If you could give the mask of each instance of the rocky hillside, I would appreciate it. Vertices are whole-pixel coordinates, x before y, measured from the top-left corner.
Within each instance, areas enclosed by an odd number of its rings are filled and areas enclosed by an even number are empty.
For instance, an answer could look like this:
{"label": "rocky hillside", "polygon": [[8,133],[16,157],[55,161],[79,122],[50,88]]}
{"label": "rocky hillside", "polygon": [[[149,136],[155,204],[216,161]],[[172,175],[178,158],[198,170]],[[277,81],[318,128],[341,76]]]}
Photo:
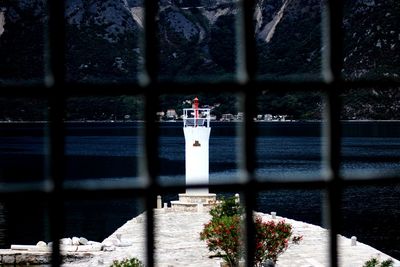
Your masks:
{"label": "rocky hillside", "polygon": [[282,76],[311,76],[315,78],[320,77],[321,63],[321,11],[322,13],[321,1],[315,0],[296,0],[272,1],[260,0],[256,9],[256,27],[258,40],[259,56],[259,73],[261,77],[272,79]]}
{"label": "rocky hillside", "polygon": [[[68,77],[72,80],[87,81],[101,79],[108,79],[113,81],[134,79],[140,67],[142,55],[139,42],[143,34],[143,8],[140,0],[106,0],[102,1],[86,0],[68,0],[66,4],[67,50],[67,64]],[[234,73],[235,55],[235,16],[237,12],[237,6],[235,0],[162,0],[160,4],[158,20],[160,47],[160,76],[171,78],[200,75],[229,75]],[[319,77],[322,45],[321,40],[321,0],[258,0],[254,11],[255,35],[258,41],[259,63],[259,75],[268,78],[289,75],[312,75]],[[394,79],[399,79],[400,36],[398,18],[400,11],[400,3],[395,0],[357,0],[346,1],[344,22],[345,38],[344,74],[351,79],[357,78],[380,77]],[[0,4],[0,12],[1,78],[26,78],[37,79],[43,75],[43,65],[44,29],[47,18],[44,0],[18,0]]]}
{"label": "rocky hillside", "polygon": [[350,79],[362,79],[366,78],[400,80],[400,18],[400,2],[396,0],[354,0],[352,1],[346,1],[345,17],[344,18],[345,42],[344,75]]}
{"label": "rocky hillside", "polygon": [[[143,60],[143,56],[140,41],[143,36],[143,9],[141,0],[67,0],[65,13],[67,36],[66,48],[67,78],[72,81],[89,82],[103,82],[135,81]],[[207,77],[212,80],[221,79],[232,79],[235,72],[235,17],[238,11],[236,0],[160,0],[157,34],[159,38],[160,79],[196,79],[196,77]],[[296,76],[300,78],[320,79],[321,65],[321,52],[324,48],[321,39],[321,19],[323,7],[320,0],[258,0],[254,9],[254,23],[258,57],[258,74],[260,78],[272,79]],[[343,26],[345,31],[344,50],[344,65],[343,74],[346,79],[383,79],[400,80],[400,37],[399,26],[400,2],[395,0],[347,0],[345,4]],[[20,0],[0,2],[0,82],[6,80],[23,80],[42,81],[44,73],[44,36],[47,20],[45,0]],[[373,100],[373,91],[360,93],[352,91],[352,94],[370,95]],[[357,96],[353,99],[365,99]],[[356,103],[359,107],[364,104]]]}
{"label": "rocky hillside", "polygon": [[36,80],[43,79],[44,71],[44,29],[47,19],[44,12],[44,0],[24,0],[22,1],[0,1],[0,83],[4,80]]}

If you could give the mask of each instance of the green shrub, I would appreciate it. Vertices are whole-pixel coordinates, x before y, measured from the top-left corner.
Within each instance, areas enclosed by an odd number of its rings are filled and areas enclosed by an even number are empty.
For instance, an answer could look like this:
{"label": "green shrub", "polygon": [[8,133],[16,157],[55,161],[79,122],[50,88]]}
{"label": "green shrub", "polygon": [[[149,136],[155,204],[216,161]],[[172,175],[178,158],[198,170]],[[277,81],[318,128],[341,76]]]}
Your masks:
{"label": "green shrub", "polygon": [[136,258],[129,258],[131,259],[127,259],[120,261],[116,260],[112,262],[114,263],[109,267],[144,267],[144,265],[141,261]]}
{"label": "green shrub", "polygon": [[243,212],[243,210],[236,198],[237,197],[230,197],[226,198],[222,198],[220,203],[210,210],[210,215],[212,216],[212,220],[220,218],[226,216],[230,217],[235,216],[240,216]]}
{"label": "green shrub", "polygon": [[[209,251],[216,253],[215,256],[220,257],[230,266],[238,266],[239,260],[244,256],[244,241],[242,237],[241,227],[243,220],[241,216],[243,211],[236,199],[232,197],[223,200],[215,207],[210,212],[212,217],[210,222],[204,225],[203,231],[200,234],[200,239],[205,240]],[[264,222],[261,217],[254,217],[255,231],[255,249],[254,262],[255,266],[263,266],[263,263],[269,261],[276,262],[279,255],[283,253],[288,247],[290,241],[296,245],[302,240],[302,236],[297,236],[293,237],[292,226],[284,221],[277,222],[273,221]]]}
{"label": "green shrub", "polygon": [[[278,256],[282,254],[288,248],[290,239],[291,239],[293,233],[291,224],[289,224],[282,220],[283,221],[276,222],[272,220],[270,221],[264,222],[261,217],[256,216],[254,220],[256,233],[255,234],[255,257],[254,261],[256,266],[262,266],[262,263],[270,260],[275,263],[277,262]],[[299,242],[302,237],[299,237]]]}
{"label": "green shrub", "polygon": [[363,267],[392,267],[394,263],[392,259],[388,259],[384,261],[380,262],[380,260],[376,258],[372,257],[374,258],[372,258],[364,263]]}
{"label": "green shrub", "polygon": [[217,257],[221,257],[229,266],[237,266],[240,259],[243,255],[243,245],[242,241],[240,227],[241,229],[241,218],[237,214],[232,216],[225,216],[213,218],[210,222],[204,225],[204,229],[200,234],[200,240],[206,240],[207,246],[211,252],[215,252]]}

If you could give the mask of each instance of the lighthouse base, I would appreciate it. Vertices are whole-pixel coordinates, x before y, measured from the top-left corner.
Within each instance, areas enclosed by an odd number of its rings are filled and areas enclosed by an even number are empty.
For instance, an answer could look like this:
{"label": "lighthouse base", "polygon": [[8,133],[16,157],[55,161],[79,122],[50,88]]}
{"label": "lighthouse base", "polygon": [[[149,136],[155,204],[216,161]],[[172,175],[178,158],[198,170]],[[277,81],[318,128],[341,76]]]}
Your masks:
{"label": "lighthouse base", "polygon": [[199,212],[204,211],[208,211],[213,207],[216,205],[216,194],[209,193],[205,194],[190,194],[184,193],[186,194],[179,194],[179,200],[175,201],[171,201],[171,206],[172,210],[177,211],[189,211],[193,212],[197,211]]}

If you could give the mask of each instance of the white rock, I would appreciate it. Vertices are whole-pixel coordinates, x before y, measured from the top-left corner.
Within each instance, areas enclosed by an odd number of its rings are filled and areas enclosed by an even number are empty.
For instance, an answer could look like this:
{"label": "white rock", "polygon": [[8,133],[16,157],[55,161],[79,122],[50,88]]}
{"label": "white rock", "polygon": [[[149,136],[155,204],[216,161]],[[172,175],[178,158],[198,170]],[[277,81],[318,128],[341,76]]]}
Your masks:
{"label": "white rock", "polygon": [[357,244],[357,237],[356,236],[352,236],[351,239],[351,246],[356,246]]}
{"label": "white rock", "polygon": [[111,237],[107,238],[107,239],[103,241],[103,244],[106,246],[119,246],[121,243],[121,241],[114,237]]}
{"label": "white rock", "polygon": [[70,245],[61,245],[60,248],[61,251],[64,252],[76,252],[78,250],[78,246]]}
{"label": "white rock", "polygon": [[102,243],[94,241],[88,241],[87,245],[102,245]]}
{"label": "white rock", "polygon": [[40,241],[35,245],[38,247],[47,247],[47,245],[44,241]]}
{"label": "white rock", "polygon": [[36,247],[37,246],[27,245],[11,245],[10,249],[13,250],[24,250],[35,249]]}
{"label": "white rock", "polygon": [[85,245],[89,242],[88,241],[86,238],[82,237],[79,238],[79,242],[81,245]]}
{"label": "white rock", "polygon": [[91,245],[81,245],[80,247],[79,245],[77,251],[80,252],[90,252],[101,251],[102,247]]}
{"label": "white rock", "polygon": [[102,250],[105,251],[114,251],[116,249],[116,245],[119,245],[120,241],[119,240],[115,238],[110,238],[110,237],[106,239],[101,243],[102,247]]}
{"label": "white rock", "polygon": [[63,245],[72,245],[72,239],[70,238],[63,238],[60,240],[60,244]]}
{"label": "white rock", "polygon": [[104,240],[103,240],[102,244],[105,246],[111,246],[112,244],[112,243],[108,238]]}
{"label": "white rock", "polygon": [[52,251],[51,247],[44,246],[46,247],[40,246],[35,246],[37,247],[33,250],[29,250],[31,251],[44,252],[50,252]]}
{"label": "white rock", "polygon": [[97,251],[101,251],[102,250],[104,246],[100,243],[95,243],[97,244],[91,244],[91,245],[93,248],[94,249]]}
{"label": "white rock", "polygon": [[72,237],[72,244],[75,245],[80,245],[80,239],[77,237]]}
{"label": "white rock", "polygon": [[113,251],[117,248],[114,246],[105,246],[101,249],[104,251]]}
{"label": "white rock", "polygon": [[125,241],[121,241],[120,243],[115,246],[122,247],[128,247],[133,245],[133,243],[131,242]]}

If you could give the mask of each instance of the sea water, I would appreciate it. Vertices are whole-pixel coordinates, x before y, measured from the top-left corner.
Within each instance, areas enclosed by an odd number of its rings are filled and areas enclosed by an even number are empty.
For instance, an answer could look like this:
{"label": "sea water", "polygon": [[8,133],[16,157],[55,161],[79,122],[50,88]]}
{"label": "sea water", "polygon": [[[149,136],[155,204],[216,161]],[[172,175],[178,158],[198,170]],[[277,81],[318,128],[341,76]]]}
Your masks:
{"label": "sea water", "polygon": [[[67,123],[65,184],[72,185],[78,181],[91,181],[95,183],[120,180],[133,181],[138,177],[138,163],[143,155],[142,145],[145,140],[139,134],[142,123]],[[321,136],[321,122],[275,123],[256,123],[257,134],[255,146],[256,166],[255,175],[260,179],[297,180],[324,180],[324,145],[326,141]],[[400,189],[398,184],[391,186],[378,186],[348,187],[343,191],[341,232],[348,237],[355,235],[359,240],[400,259],[400,252],[395,244],[399,244],[400,232],[396,226],[400,213]],[[367,174],[400,170],[400,142],[399,123],[345,123],[343,129],[341,174],[349,178],[355,173],[363,172]],[[46,127],[42,124],[2,124],[0,138],[0,181],[4,187],[11,183],[43,181],[46,174],[48,144],[45,137]],[[138,197],[105,199],[75,199],[70,195],[64,206],[65,215],[64,236],[83,236],[96,241],[101,241],[129,219],[144,211],[143,204]],[[20,199],[16,201],[0,201],[0,245],[7,248],[12,243],[34,244],[39,240],[49,241],[49,215],[46,203]],[[275,211],[281,216],[325,226],[325,191],[315,189],[281,189],[261,191],[257,195],[257,210],[263,212]],[[238,167],[243,157],[240,152],[241,137],[237,135],[237,123],[213,123],[210,141],[210,182],[231,182],[241,179]],[[161,184],[184,184],[184,141],[182,125],[178,123],[160,123],[160,137],[158,141],[159,157],[159,180]],[[175,200],[179,191],[163,194],[164,201]],[[227,194],[236,192],[216,192],[220,194]]]}

